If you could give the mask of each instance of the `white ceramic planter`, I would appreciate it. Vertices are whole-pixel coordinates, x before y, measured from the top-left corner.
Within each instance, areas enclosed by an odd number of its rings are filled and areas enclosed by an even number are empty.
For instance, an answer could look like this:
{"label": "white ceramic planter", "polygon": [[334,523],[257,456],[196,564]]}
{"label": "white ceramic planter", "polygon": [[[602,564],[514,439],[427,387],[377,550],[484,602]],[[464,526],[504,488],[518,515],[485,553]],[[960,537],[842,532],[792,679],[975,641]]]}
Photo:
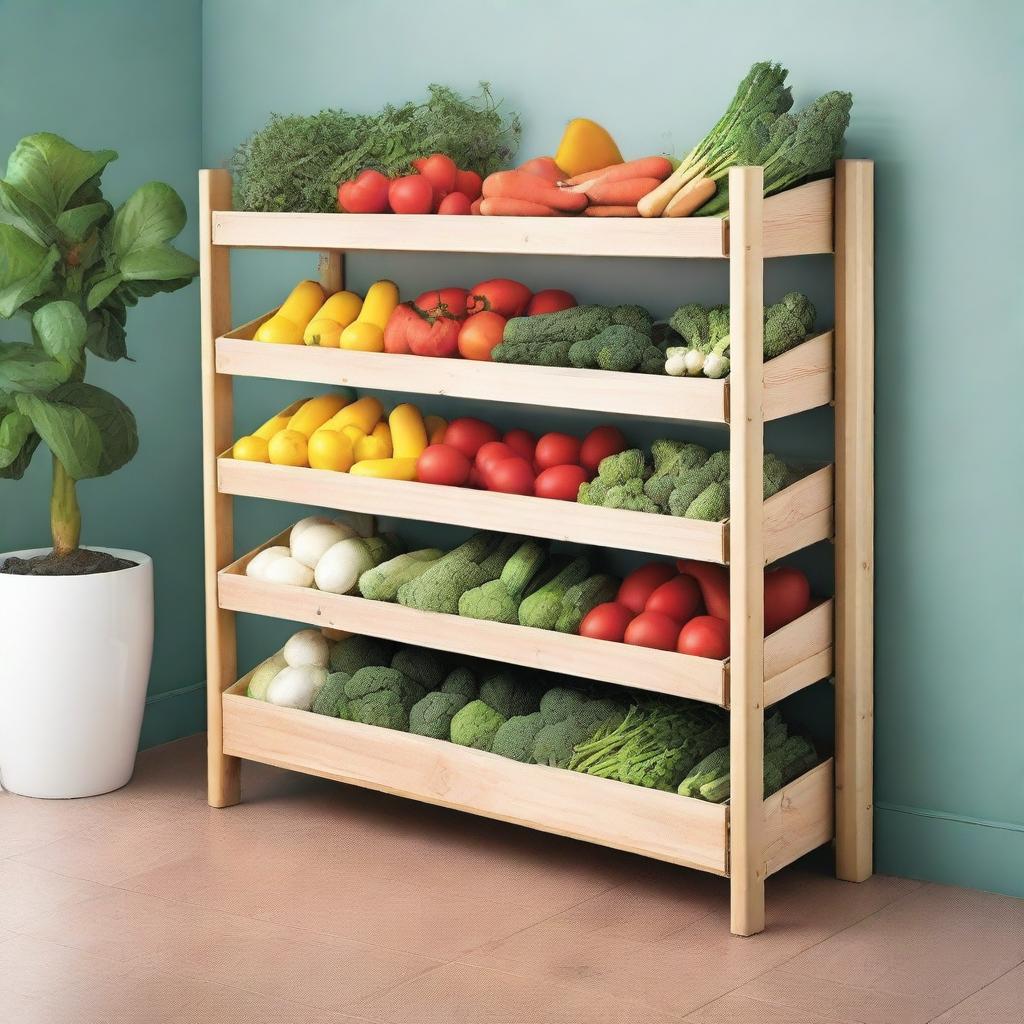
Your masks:
{"label": "white ceramic planter", "polygon": [[[138,562],[136,566],[108,573],[78,576],[37,577],[0,574],[0,784],[8,791],[29,797],[70,798],[101,794],[125,786],[133,772],[151,664],[153,633],[153,570],[151,557],[134,551],[101,548],[111,554]],[[31,557],[45,549],[9,552],[0,556],[0,562],[12,555]]]}

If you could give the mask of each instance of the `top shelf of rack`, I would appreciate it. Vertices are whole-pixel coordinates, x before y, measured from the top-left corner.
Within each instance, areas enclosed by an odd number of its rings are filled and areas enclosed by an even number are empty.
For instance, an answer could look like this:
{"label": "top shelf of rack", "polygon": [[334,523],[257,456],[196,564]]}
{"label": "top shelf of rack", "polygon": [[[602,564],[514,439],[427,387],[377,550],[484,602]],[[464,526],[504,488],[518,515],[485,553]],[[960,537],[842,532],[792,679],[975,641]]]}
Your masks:
{"label": "top shelf of rack", "polygon": [[[729,221],[711,217],[669,219],[558,217],[449,217],[405,215],[352,215],[213,211],[212,218],[213,243],[220,246],[303,250],[447,252],[573,256],[662,258],[727,258],[729,254]],[[764,205],[764,257],[779,257],[833,252],[833,179],[822,179],[768,198]]]}

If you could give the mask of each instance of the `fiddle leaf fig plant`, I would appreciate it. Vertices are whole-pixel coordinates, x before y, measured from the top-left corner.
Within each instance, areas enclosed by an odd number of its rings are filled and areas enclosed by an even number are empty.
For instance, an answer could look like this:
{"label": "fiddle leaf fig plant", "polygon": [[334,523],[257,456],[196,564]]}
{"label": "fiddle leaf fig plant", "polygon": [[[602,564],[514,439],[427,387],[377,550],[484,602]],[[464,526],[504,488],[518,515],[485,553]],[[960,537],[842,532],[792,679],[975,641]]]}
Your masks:
{"label": "fiddle leaf fig plant", "polygon": [[0,181],[0,318],[27,320],[29,341],[0,341],[0,478],[22,478],[39,444],[45,444],[53,459],[51,526],[55,557],[60,558],[77,551],[82,525],[75,487],[79,480],[108,475],[132,459],[138,447],[137,423],[130,409],[113,394],[84,380],[88,354],[111,361],[127,358],[126,333],[127,308],[146,297],[184,287],[198,274],[198,262],[170,244],[187,223],[183,201],[171,187],[157,181],[142,185],[116,210],[103,198],[100,180],[105,167],[118,156],[113,150],[85,151],[53,133],[38,133],[20,140],[9,158],[4,179]]}

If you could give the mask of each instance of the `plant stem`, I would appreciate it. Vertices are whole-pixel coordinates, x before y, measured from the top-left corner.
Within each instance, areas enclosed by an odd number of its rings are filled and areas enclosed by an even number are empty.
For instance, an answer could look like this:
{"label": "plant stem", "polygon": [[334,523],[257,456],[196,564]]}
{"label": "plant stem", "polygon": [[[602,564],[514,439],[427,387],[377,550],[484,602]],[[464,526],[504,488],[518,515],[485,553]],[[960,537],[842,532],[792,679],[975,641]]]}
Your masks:
{"label": "plant stem", "polygon": [[51,516],[51,531],[55,555],[62,556],[69,554],[78,548],[81,530],[81,515],[75,488],[77,483],[67,472],[58,458],[54,455],[50,512]]}

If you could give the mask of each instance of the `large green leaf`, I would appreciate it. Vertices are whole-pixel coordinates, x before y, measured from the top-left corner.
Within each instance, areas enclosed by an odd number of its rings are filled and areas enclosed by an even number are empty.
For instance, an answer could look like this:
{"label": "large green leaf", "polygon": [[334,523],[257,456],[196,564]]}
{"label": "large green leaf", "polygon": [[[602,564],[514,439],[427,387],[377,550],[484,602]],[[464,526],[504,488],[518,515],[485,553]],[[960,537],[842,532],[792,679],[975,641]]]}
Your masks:
{"label": "large green leaf", "polygon": [[0,392],[32,394],[45,394],[68,379],[70,369],[38,347],[33,345],[3,342],[0,346]]}
{"label": "large green leaf", "polygon": [[61,235],[67,242],[76,243],[82,242],[94,228],[110,214],[111,210],[110,204],[104,201],[99,201],[80,206],[67,209],[57,218],[57,227]]}
{"label": "large green leaf", "polygon": [[5,469],[15,462],[28,438],[33,431],[31,420],[21,412],[13,411],[0,418],[0,469]]}
{"label": "large green leaf", "polygon": [[56,225],[44,211],[7,182],[0,180],[0,222],[8,223],[22,230],[36,241],[44,245],[50,245],[57,241],[58,234]]}
{"label": "large green leaf", "polygon": [[87,326],[85,318],[77,306],[69,301],[62,300],[49,303],[33,314],[32,323],[44,352],[57,361],[69,372],[80,361],[87,334]]}
{"label": "large green leaf", "polygon": [[99,307],[118,287],[122,283],[123,277],[120,273],[108,273],[95,279],[87,294],[87,309],[91,311]]}
{"label": "large green leaf", "polygon": [[150,182],[138,188],[116,212],[107,229],[108,247],[122,262],[128,255],[137,251],[159,247],[178,235],[186,223],[186,212],[183,202],[174,189],[162,182]]}
{"label": "large green leaf", "polygon": [[[111,361],[118,360],[127,357],[126,334],[122,315],[120,319],[112,311],[109,303],[89,315],[87,334],[85,343],[88,350],[98,357]],[[123,315],[124,308],[118,307]]]}
{"label": "large green leaf", "polygon": [[0,224],[0,317],[8,318],[25,302],[41,294],[49,285],[53,277],[53,270],[60,258],[59,250],[54,246],[43,246],[11,224]]}
{"label": "large green leaf", "polygon": [[18,410],[30,419],[34,428],[73,479],[77,480],[101,475],[102,443],[100,429],[91,417],[76,405],[63,401],[46,399],[33,395],[22,394],[15,397]]}
{"label": "large green leaf", "polygon": [[54,222],[67,207],[79,189],[102,172],[109,162],[117,158],[117,153],[111,150],[89,151],[80,149],[58,135],[43,132],[25,137],[18,144],[8,160],[6,179],[9,184],[48,215]]}
{"label": "large green leaf", "polygon": [[22,446],[14,460],[7,466],[0,468],[0,478],[13,479],[21,479],[31,461],[33,455],[42,440],[37,433],[32,432]]}
{"label": "large green leaf", "polygon": [[120,261],[120,273],[125,281],[158,281],[163,282],[192,279],[198,272],[198,264],[195,259],[168,245],[161,245],[132,251]]}
{"label": "large green leaf", "polygon": [[69,382],[54,390],[50,396],[53,400],[75,408],[87,416],[97,428],[101,442],[100,456],[95,476],[107,475],[124,465],[135,456],[138,446],[138,436],[136,420],[132,412],[122,401],[103,389],[83,382]]}

